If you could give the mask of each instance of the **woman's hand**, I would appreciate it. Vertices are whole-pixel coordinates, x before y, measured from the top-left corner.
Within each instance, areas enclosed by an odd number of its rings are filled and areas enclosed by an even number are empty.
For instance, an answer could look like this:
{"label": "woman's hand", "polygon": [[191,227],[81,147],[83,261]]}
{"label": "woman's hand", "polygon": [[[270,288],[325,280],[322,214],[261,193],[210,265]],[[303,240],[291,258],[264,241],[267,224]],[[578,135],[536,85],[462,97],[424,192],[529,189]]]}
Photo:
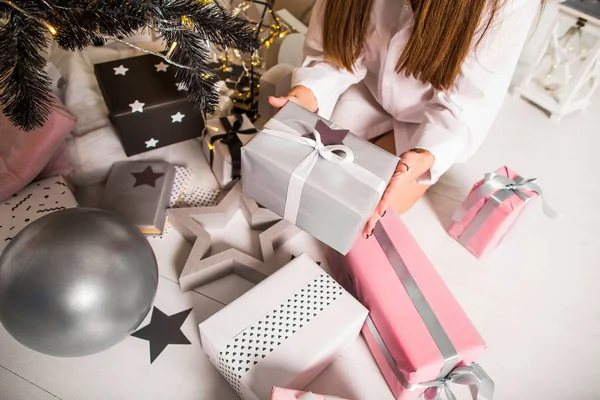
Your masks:
{"label": "woman's hand", "polygon": [[279,109],[285,105],[288,101],[292,101],[300,105],[306,109],[312,112],[318,112],[318,104],[315,96],[311,90],[304,86],[298,85],[291,89],[287,96],[283,97],[270,97],[269,101],[272,106]]}
{"label": "woman's hand", "polygon": [[363,237],[368,238],[373,234],[373,230],[376,224],[390,206],[405,211],[413,205],[424,193],[428,186],[418,184],[416,180],[430,169],[433,165],[435,161],[433,154],[426,150],[420,149],[414,149],[404,153],[400,156],[400,160],[385,192],[379,204],[363,230]]}

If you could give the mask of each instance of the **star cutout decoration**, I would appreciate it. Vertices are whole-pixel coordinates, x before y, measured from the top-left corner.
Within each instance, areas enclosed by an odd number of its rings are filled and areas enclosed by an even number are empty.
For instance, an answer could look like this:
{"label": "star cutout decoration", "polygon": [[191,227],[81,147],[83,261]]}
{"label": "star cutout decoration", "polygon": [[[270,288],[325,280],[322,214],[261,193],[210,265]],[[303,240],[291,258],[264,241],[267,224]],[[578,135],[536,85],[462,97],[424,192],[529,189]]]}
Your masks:
{"label": "star cutout decoration", "polygon": [[[261,225],[258,230],[262,230],[258,235],[261,250],[260,259],[253,257],[234,248],[230,248],[207,257],[210,252],[212,238],[207,229],[224,230],[241,207],[250,231],[257,229],[248,217],[253,212],[244,209],[244,204],[252,201],[242,202],[241,184],[237,183],[217,206],[168,209],[169,223],[189,241],[194,243],[179,279],[182,291],[189,291],[217,280],[229,275],[235,274],[253,283],[258,283],[285,264],[288,259],[281,263],[279,258],[272,257],[274,245],[271,241],[282,239],[282,222],[287,228],[284,233],[291,234],[290,227],[297,232],[302,232],[287,221],[281,221],[272,226],[264,226],[265,220],[261,218]],[[236,230],[235,234],[245,234]]]}
{"label": "star cutout decoration", "polygon": [[157,308],[153,307],[151,322],[147,325],[132,334],[131,336],[149,341],[150,347],[150,363],[152,364],[160,354],[164,351],[167,346],[172,344],[187,345],[192,344],[180,329],[186,319],[192,310],[190,309],[168,316]]}
{"label": "star cutout decoration", "polygon": [[145,185],[147,185],[154,188],[158,179],[164,175],[164,173],[156,173],[152,170],[151,166],[147,166],[144,170],[140,172],[136,172],[132,173],[135,179],[134,187]]}
{"label": "star cutout decoration", "polygon": [[[331,145],[338,145],[343,144],[343,141],[349,132],[349,130],[341,129],[335,129],[331,128],[325,123],[320,119],[316,124],[315,129],[320,133],[322,143],[326,146]],[[305,135],[307,137],[314,140],[315,138],[313,134]]]}
{"label": "star cutout decoration", "polygon": [[185,83],[181,82],[182,83],[177,83],[175,84],[179,92],[180,91],[187,91],[187,87]]}
{"label": "star cutout decoration", "polygon": [[135,100],[135,102],[129,105],[132,109],[132,113],[138,112],[142,113],[143,112],[143,108],[145,105],[145,103],[142,103],[137,100]]}
{"label": "star cutout decoration", "polygon": [[156,69],[156,72],[166,72],[169,65],[166,64],[162,62],[161,62],[158,64],[154,65]]}
{"label": "star cutout decoration", "polygon": [[145,141],[146,147],[147,148],[155,148],[157,145],[159,141],[153,138],[149,139],[151,140]]}
{"label": "star cutout decoration", "polygon": [[177,122],[181,123],[185,115],[180,113],[181,112],[177,112],[177,114],[171,116],[172,120],[172,123],[176,123]]}
{"label": "star cutout decoration", "polygon": [[120,65],[119,67],[113,68],[115,72],[115,75],[121,75],[125,76],[127,71],[130,70],[127,68],[123,66],[125,65]]}

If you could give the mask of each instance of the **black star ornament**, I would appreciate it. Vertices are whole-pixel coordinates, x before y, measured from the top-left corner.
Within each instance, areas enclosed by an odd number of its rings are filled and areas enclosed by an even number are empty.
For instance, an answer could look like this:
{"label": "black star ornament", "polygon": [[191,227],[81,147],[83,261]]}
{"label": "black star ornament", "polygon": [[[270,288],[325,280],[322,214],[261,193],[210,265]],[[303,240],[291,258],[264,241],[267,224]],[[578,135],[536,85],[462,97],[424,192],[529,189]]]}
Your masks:
{"label": "black star ornament", "polygon": [[152,170],[151,166],[149,166],[141,172],[136,172],[132,173],[135,179],[134,187],[143,185],[147,185],[154,188],[158,179],[164,175],[163,173],[156,173]]}
{"label": "black star ornament", "polygon": [[131,336],[149,341],[150,347],[150,363],[152,364],[167,346],[171,344],[187,345],[192,344],[181,331],[181,327],[192,310],[190,309],[168,316],[157,308],[153,306],[151,321],[148,325],[133,333]]}

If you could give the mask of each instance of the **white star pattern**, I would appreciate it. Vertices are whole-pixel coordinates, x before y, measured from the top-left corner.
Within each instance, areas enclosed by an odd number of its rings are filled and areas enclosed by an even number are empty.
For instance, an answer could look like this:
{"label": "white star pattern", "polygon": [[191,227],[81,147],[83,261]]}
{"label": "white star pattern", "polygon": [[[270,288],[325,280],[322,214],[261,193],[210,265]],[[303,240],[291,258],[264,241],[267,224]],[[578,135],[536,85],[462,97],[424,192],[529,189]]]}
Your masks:
{"label": "white star pattern", "polygon": [[178,91],[187,91],[187,86],[183,82],[181,83],[177,83],[175,84],[178,89]]}
{"label": "white star pattern", "polygon": [[151,139],[145,142],[146,146],[146,148],[155,148],[157,145],[159,141],[153,138],[151,138]]}
{"label": "white star pattern", "polygon": [[143,112],[143,108],[145,105],[145,103],[142,103],[137,100],[133,103],[128,105],[132,108],[132,113],[138,112],[142,113]]}
{"label": "white star pattern", "polygon": [[183,118],[186,116],[184,115],[179,112],[176,114],[171,116],[172,120],[172,123],[178,122],[181,123]]}
{"label": "white star pattern", "polygon": [[120,65],[119,67],[113,68],[115,72],[115,75],[121,75],[125,76],[127,71],[130,70],[127,68],[123,66],[125,65]]}
{"label": "white star pattern", "polygon": [[168,67],[168,65],[162,62],[161,62],[158,64],[154,65],[156,69],[156,72],[166,72]]}

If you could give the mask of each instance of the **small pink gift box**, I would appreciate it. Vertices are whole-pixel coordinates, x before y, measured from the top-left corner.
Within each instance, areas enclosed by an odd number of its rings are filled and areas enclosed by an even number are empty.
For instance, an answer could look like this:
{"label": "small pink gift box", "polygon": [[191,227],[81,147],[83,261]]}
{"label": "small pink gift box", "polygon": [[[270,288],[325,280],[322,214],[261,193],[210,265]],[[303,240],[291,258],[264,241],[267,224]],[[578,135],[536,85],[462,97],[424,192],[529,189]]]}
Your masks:
{"label": "small pink gift box", "polygon": [[429,399],[448,389],[447,383],[451,382],[477,386],[479,391],[479,399],[491,399],[493,392],[493,382],[478,365],[472,364],[485,349],[485,343],[439,275],[401,220],[393,211],[389,210],[375,227],[373,237],[359,240],[345,257],[333,251],[329,253],[330,263],[338,273],[340,282],[346,285],[369,310],[369,316],[362,332],[372,353],[396,399],[401,400],[414,399],[425,392]]}
{"label": "small pink gift box", "polygon": [[[542,189],[531,179],[525,179],[505,166],[493,173],[487,174],[484,179],[475,184],[467,198],[453,216],[453,222],[448,230],[449,234],[477,257],[481,258],[498,245],[530,201],[542,195]],[[560,216],[543,201],[543,209],[546,215],[553,219]]]}
{"label": "small pink gift box", "polygon": [[327,396],[316,394],[311,392],[307,392],[299,391],[277,387],[274,387],[272,393],[270,400],[346,400],[341,398],[333,396]]}

